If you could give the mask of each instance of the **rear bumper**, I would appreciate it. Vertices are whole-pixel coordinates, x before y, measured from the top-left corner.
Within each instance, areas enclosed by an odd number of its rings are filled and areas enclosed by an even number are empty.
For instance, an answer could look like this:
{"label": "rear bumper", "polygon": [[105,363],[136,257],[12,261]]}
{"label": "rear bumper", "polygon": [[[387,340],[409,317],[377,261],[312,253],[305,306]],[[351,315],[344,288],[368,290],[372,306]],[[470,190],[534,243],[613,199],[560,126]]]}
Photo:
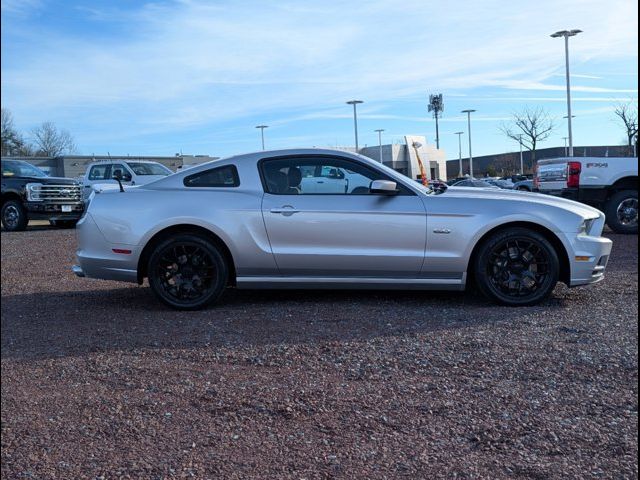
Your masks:
{"label": "rear bumper", "polygon": [[[77,224],[76,231],[79,247],[76,253],[78,264],[73,266],[72,270],[77,276],[110,280],[133,282],[138,283],[137,266],[140,250],[137,246],[108,243],[91,216],[88,212]],[[131,252],[126,254],[113,252],[115,250],[123,250]]]}
{"label": "rear bumper", "polygon": [[599,208],[604,204],[607,198],[608,191],[603,188],[590,188],[586,187],[576,188],[566,188],[558,190],[545,190],[544,187],[535,191],[537,192],[560,197],[580,202],[594,207]]}

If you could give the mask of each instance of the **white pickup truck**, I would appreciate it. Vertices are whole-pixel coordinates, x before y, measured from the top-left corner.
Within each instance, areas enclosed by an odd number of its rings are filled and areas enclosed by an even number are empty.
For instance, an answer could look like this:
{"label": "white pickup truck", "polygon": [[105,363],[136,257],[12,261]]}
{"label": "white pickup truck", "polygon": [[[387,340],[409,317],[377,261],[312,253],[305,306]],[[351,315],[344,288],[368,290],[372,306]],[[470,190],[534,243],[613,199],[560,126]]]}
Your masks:
{"label": "white pickup truck", "polygon": [[563,197],[591,205],[605,212],[607,223],[611,229],[618,233],[638,233],[638,159],[634,157],[564,157],[538,161],[534,185],[534,190],[544,193]]}
{"label": "white pickup truck", "polygon": [[98,188],[106,189],[111,188],[118,188],[118,183],[114,178],[114,174],[119,172],[122,185],[143,185],[165,177],[173,173],[170,169],[159,163],[154,161],[132,160],[119,160],[101,161],[92,163],[88,166],[84,176],[81,181],[83,188],[83,197],[86,201],[93,189]]}

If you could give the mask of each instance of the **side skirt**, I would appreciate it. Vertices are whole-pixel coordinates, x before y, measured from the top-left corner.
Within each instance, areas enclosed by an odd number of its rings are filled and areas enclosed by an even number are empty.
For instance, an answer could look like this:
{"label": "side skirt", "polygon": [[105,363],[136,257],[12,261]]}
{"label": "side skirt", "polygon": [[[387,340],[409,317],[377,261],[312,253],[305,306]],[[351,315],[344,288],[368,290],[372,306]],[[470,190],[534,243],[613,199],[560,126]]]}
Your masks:
{"label": "side skirt", "polygon": [[448,278],[444,279],[436,278],[383,278],[361,277],[282,277],[266,276],[236,277],[237,288],[242,289],[402,289],[425,290],[448,290],[461,291],[465,289],[466,273],[457,279]]}

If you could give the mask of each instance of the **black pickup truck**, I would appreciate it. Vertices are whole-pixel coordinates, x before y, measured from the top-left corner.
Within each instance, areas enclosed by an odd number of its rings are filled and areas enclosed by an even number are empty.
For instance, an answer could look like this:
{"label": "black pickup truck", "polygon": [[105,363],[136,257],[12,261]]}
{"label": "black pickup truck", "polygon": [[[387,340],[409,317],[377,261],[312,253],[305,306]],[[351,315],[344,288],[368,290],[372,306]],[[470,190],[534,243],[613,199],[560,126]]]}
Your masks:
{"label": "black pickup truck", "polygon": [[49,220],[52,225],[67,228],[73,228],[82,215],[84,210],[81,188],[77,181],[67,178],[49,177],[38,168],[24,161],[3,159],[1,163],[2,176],[1,187],[1,198],[2,204],[0,216],[3,227],[8,231],[19,231],[25,229],[30,219],[42,219]]}

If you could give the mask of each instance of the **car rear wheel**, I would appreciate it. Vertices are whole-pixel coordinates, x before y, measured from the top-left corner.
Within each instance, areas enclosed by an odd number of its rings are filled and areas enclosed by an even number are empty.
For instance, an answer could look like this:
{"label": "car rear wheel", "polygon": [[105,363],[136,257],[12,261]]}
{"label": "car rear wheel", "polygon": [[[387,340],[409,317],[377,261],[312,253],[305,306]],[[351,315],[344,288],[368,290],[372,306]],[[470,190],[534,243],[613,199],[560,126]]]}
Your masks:
{"label": "car rear wheel", "polygon": [[171,307],[182,310],[194,310],[202,308],[218,299],[227,283],[228,273],[228,268],[223,256],[215,245],[204,237],[196,234],[180,234],[160,242],[154,249],[150,256],[147,269],[150,286],[155,295],[164,303]]}
{"label": "car rear wheel", "polygon": [[626,190],[615,193],[608,201],[605,208],[606,220],[608,226],[617,233],[634,234],[638,234],[638,192],[633,190]]}
{"label": "car rear wheel", "polygon": [[2,205],[1,214],[1,218],[2,224],[7,231],[22,231],[26,229],[28,222],[28,218],[27,211],[19,201],[15,200],[9,200]]}
{"label": "car rear wheel", "polygon": [[559,261],[555,249],[544,236],[532,230],[517,227],[497,232],[489,237],[481,246],[474,260],[475,281],[479,289],[485,296],[501,304],[513,306],[523,306],[537,304],[550,296],[559,279]]}

